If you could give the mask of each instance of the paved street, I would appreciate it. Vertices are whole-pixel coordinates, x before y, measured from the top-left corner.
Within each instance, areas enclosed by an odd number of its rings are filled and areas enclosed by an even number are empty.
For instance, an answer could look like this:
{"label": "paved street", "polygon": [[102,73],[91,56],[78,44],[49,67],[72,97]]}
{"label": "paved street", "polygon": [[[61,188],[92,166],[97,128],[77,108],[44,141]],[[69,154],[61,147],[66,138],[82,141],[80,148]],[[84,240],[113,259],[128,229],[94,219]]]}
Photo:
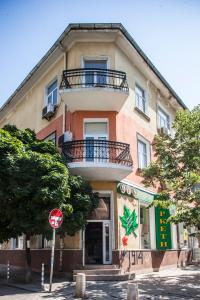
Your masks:
{"label": "paved street", "polygon": [[[200,267],[188,267],[182,270],[178,269],[172,269],[168,271],[162,271],[159,273],[153,273],[146,275],[138,275],[135,281],[139,284],[140,299],[145,300],[149,299],[154,300],[160,299],[183,300],[187,299],[191,300],[200,299]],[[32,285],[28,286],[10,287],[0,284],[0,294],[1,300],[21,300],[42,299],[46,300],[53,299],[67,299],[71,300],[74,299],[74,283],[64,282],[54,284],[52,294],[45,292],[31,292],[20,288],[24,287],[30,290],[37,290],[37,286]],[[126,292],[127,282],[120,283],[114,282],[91,282],[87,284],[87,293],[88,299],[106,300],[117,299],[126,299]]]}

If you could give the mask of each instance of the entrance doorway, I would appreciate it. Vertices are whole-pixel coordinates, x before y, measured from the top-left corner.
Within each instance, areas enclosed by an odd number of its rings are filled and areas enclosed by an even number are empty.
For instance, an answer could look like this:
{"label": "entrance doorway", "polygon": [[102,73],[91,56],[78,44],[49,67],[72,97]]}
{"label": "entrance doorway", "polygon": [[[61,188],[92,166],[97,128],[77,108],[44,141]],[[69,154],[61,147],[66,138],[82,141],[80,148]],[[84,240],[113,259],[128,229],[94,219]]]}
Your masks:
{"label": "entrance doorway", "polygon": [[89,219],[84,232],[83,238],[84,256],[84,260],[85,264],[112,264],[112,232],[111,227],[112,229],[111,216],[111,199],[110,195],[103,194],[105,195],[100,196],[99,200],[99,204],[97,208],[93,211]]}
{"label": "entrance doorway", "polygon": [[102,239],[103,229],[102,222],[89,222],[86,227],[85,234],[85,263],[88,264],[102,264],[103,262],[103,243]]}
{"label": "entrance doorway", "polygon": [[88,224],[86,225],[85,234],[85,263],[88,264],[111,264],[112,259],[111,258],[112,253],[111,246],[111,225],[110,221],[97,221],[93,222],[88,221]]}

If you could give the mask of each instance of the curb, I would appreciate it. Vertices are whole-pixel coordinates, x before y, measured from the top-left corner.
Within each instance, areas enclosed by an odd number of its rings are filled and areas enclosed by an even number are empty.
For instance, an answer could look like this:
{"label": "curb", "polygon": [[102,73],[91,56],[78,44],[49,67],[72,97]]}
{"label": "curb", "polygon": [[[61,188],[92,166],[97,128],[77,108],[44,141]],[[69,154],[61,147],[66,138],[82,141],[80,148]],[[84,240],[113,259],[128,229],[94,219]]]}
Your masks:
{"label": "curb", "polygon": [[0,282],[2,285],[12,287],[17,288],[21,290],[24,290],[30,292],[35,292],[33,293],[38,292],[36,293],[42,292],[46,292],[45,290],[41,288],[42,289],[32,287],[28,287],[24,286],[26,287],[17,284],[5,282]]}

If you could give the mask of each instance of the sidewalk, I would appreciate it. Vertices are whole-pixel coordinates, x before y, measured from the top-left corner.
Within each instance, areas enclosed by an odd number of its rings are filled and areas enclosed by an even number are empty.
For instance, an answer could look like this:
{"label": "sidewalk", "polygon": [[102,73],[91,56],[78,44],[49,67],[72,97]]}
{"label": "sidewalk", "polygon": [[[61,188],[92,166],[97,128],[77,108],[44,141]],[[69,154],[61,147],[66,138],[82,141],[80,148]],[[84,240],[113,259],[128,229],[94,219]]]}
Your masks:
{"label": "sidewalk", "polygon": [[[160,299],[181,300],[186,300],[184,299],[193,300],[200,299],[200,267],[194,266],[189,266],[183,269],[173,269],[142,275],[138,275],[133,282],[138,283],[139,289],[140,299],[145,300],[149,299],[154,300]],[[52,293],[42,290],[39,282],[32,284],[7,284],[13,288],[14,288],[22,291],[23,295],[25,292],[30,293],[29,299],[43,299],[47,300],[52,299],[67,299],[71,300],[74,299],[74,289],[75,283],[59,280],[53,284]],[[127,287],[127,282],[87,282],[87,293],[88,299],[104,300],[119,299],[126,299]],[[26,299],[21,297],[18,290],[18,296],[6,298],[6,295],[1,297],[2,300],[13,299]],[[48,284],[45,284],[45,290],[48,290]]]}

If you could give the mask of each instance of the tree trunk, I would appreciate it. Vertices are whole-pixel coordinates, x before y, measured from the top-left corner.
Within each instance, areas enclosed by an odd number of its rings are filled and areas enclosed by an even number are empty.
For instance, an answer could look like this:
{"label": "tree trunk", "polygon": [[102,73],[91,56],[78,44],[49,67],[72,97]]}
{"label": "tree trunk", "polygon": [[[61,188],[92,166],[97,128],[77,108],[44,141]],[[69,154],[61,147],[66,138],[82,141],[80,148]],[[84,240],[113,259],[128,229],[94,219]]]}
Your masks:
{"label": "tree trunk", "polygon": [[198,234],[197,236],[198,244],[199,249],[200,247],[200,234]]}
{"label": "tree trunk", "polygon": [[32,274],[31,261],[30,243],[30,234],[26,234],[26,241],[25,245],[26,253],[27,269],[25,277],[25,281],[28,283],[31,282],[32,278]]}

